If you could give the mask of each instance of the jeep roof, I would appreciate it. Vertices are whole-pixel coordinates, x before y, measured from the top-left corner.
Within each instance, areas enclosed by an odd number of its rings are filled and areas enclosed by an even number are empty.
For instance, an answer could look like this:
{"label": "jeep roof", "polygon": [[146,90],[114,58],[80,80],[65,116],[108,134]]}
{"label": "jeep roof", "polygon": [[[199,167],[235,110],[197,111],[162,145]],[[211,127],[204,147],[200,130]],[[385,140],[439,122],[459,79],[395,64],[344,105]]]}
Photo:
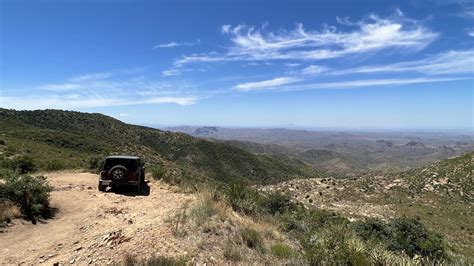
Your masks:
{"label": "jeep roof", "polygon": [[123,159],[138,160],[141,158],[137,156],[131,156],[119,155],[115,155],[113,156],[109,156],[105,158],[108,159]]}

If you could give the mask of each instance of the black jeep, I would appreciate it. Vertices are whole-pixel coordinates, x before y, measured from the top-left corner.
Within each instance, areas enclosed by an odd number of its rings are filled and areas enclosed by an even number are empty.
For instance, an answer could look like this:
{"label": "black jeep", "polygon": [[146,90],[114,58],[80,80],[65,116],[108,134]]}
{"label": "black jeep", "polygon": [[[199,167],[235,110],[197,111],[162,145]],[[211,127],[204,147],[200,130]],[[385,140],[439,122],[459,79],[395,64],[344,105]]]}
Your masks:
{"label": "black jeep", "polygon": [[115,187],[123,185],[130,185],[135,186],[137,193],[140,193],[142,184],[144,184],[145,180],[144,164],[139,157],[133,156],[110,156],[105,159],[104,164],[100,173],[98,187],[99,191],[104,191],[108,186]]}

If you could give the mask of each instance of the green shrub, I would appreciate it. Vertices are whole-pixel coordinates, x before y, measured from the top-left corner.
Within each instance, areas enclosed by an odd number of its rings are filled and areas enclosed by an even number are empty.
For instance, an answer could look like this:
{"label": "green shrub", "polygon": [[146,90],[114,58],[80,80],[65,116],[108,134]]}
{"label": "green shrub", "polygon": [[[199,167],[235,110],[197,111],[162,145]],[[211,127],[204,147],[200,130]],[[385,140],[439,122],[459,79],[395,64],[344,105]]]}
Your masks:
{"label": "green shrub", "polygon": [[435,259],[436,258],[442,258],[446,256],[445,245],[442,237],[440,234],[430,231],[423,225],[419,219],[415,218],[400,217],[389,222],[388,225],[388,229],[390,236],[387,247],[389,250],[398,251],[403,251],[410,256],[419,255]]}
{"label": "green shrub", "polygon": [[293,249],[289,246],[285,244],[281,243],[280,243],[273,245],[271,248],[271,252],[275,257],[283,259],[287,259],[291,258],[294,254],[294,253]]}
{"label": "green shrub", "polygon": [[201,225],[211,217],[216,214],[217,214],[217,210],[213,203],[211,202],[211,198],[201,198],[196,206],[195,206],[190,210],[189,217],[192,221],[193,220],[196,225]]}
{"label": "green shrub", "polygon": [[27,155],[20,155],[22,156],[18,156],[11,160],[11,166],[10,164],[11,169],[21,174],[22,174],[34,171],[36,169],[36,165],[34,162],[33,158]]}
{"label": "green shrub", "polygon": [[157,180],[162,179],[165,177],[166,173],[166,168],[162,165],[158,165],[160,166],[155,166],[151,167],[151,173],[153,178]]}
{"label": "green shrub", "polygon": [[265,194],[264,202],[265,211],[271,214],[274,215],[278,213],[284,213],[291,210],[295,208],[295,204],[291,202],[291,197],[287,194],[278,191],[276,192],[270,193],[266,195]]}
{"label": "green shrub", "polygon": [[239,212],[243,213],[247,215],[257,215],[261,214],[264,210],[262,207],[264,203],[263,201],[264,199],[261,194],[257,191],[250,188],[240,183],[232,183],[226,191],[226,197],[229,203],[233,210]]}
{"label": "green shrub", "polygon": [[186,259],[183,257],[176,257],[178,258],[173,257],[157,256],[153,256],[149,258],[141,260],[134,256],[130,254],[126,254],[121,264],[127,266],[132,266],[136,265],[145,266],[185,266],[186,264]]}
{"label": "green shrub", "polygon": [[106,156],[98,155],[94,155],[96,156],[91,156],[88,161],[88,169],[96,173],[100,172],[102,169],[104,163],[105,157]]}
{"label": "green shrub", "polygon": [[379,241],[389,250],[399,252],[403,252],[412,257],[417,255],[433,259],[441,259],[446,257],[445,244],[443,238],[440,234],[428,230],[421,222],[418,218],[409,218],[404,216],[386,222],[376,219],[368,219],[364,221],[355,222],[352,227],[358,236],[365,240]]}
{"label": "green shrub", "polygon": [[342,224],[348,224],[349,220],[333,212],[325,210],[312,208],[308,209],[301,205],[297,205],[290,211],[278,216],[278,219],[284,231],[294,234],[297,238],[301,238],[315,231],[328,226]]}
{"label": "green shrub", "polygon": [[356,238],[352,231],[344,224],[335,224],[337,225],[332,225],[308,235],[303,242],[303,246],[306,252],[305,256],[306,256],[309,263],[313,265],[319,264],[350,265],[370,265],[370,259],[366,248],[363,242]]}
{"label": "green shrub", "polygon": [[51,160],[46,163],[46,170],[51,171],[61,170],[66,168],[66,164],[65,166],[64,162],[57,160]]}
{"label": "green shrub", "polygon": [[4,198],[9,200],[20,206],[21,212],[28,216],[35,216],[39,215],[44,216],[49,212],[49,194],[52,190],[52,188],[47,181],[46,177],[42,176],[34,177],[28,175],[22,176],[13,175],[4,175],[0,177],[4,181],[0,183],[0,198]]}
{"label": "green shrub", "polygon": [[142,265],[151,266],[185,266],[186,264],[186,259],[182,257],[175,258],[175,257],[155,256],[146,260],[146,262]]}
{"label": "green shrub", "polygon": [[11,160],[7,158],[2,155],[0,158],[0,168],[7,169],[13,169]]}
{"label": "green shrub", "polygon": [[229,242],[229,243],[226,244],[224,248],[223,255],[226,260],[231,261],[237,262],[242,260],[242,254],[239,248],[235,246],[235,244]]}
{"label": "green shrub", "polygon": [[362,221],[358,221],[351,223],[351,227],[359,237],[366,241],[379,241],[386,242],[390,238],[386,223],[380,219],[374,218],[368,218]]}
{"label": "green shrub", "polygon": [[257,251],[261,253],[265,253],[266,249],[262,238],[258,231],[255,230],[250,228],[243,228],[241,232],[241,236],[243,241],[248,248],[257,250]]}

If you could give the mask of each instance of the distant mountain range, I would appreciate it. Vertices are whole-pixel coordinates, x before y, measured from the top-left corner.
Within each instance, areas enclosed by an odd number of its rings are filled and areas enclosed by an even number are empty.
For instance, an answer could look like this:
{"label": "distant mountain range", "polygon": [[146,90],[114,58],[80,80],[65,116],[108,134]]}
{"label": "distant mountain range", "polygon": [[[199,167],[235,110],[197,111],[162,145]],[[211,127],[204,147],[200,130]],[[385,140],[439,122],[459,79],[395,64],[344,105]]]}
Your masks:
{"label": "distant mountain range", "polygon": [[257,154],[265,154],[275,157],[286,157],[296,158],[318,168],[326,169],[332,172],[353,173],[360,171],[390,169],[404,170],[460,155],[474,150],[473,134],[462,133],[392,132],[352,132],[296,130],[281,128],[268,129],[246,128],[198,127],[185,126],[167,128],[167,130],[186,133],[198,137],[223,141],[228,144],[238,147]]}

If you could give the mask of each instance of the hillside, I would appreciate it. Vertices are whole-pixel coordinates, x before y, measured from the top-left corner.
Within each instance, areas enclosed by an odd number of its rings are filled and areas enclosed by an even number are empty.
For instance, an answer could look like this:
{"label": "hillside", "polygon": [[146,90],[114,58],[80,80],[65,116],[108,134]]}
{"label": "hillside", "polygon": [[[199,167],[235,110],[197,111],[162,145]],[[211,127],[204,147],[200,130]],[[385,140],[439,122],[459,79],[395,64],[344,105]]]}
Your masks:
{"label": "hillside", "polygon": [[359,219],[363,217],[372,217],[387,219],[402,215],[419,217],[428,225],[445,235],[452,247],[460,253],[473,259],[474,249],[472,245],[474,238],[474,228],[472,222],[474,215],[472,208],[474,200],[474,193],[473,176],[474,166],[473,162],[474,151],[464,155],[401,172],[395,173],[382,173],[375,171],[356,178],[339,179],[321,178],[295,180],[287,181],[274,185],[266,186],[261,190],[270,191],[281,190],[289,192],[292,197],[308,206],[333,210],[353,219]]}
{"label": "hillside", "polygon": [[225,144],[193,137],[186,134],[170,132],[140,126],[130,125],[105,115],[53,110],[29,111],[19,111],[0,109],[0,139],[5,143],[0,146],[2,164],[18,155],[27,155],[32,157],[39,169],[55,170],[63,168],[86,167],[92,159],[102,157],[109,154],[133,154],[142,156],[149,166],[157,165],[166,169],[166,175],[177,183],[186,180],[197,181],[212,180],[220,182],[229,182],[236,179],[252,183],[268,183],[301,177],[319,176],[321,173],[300,162],[288,162],[262,155],[256,155],[242,149]]}
{"label": "hillside", "polygon": [[401,177],[408,182],[410,189],[416,192],[433,192],[451,197],[459,197],[471,202],[474,202],[474,151],[458,157],[441,161],[430,165],[426,167],[422,167],[406,171],[400,174]]}
{"label": "hillside", "polygon": [[[375,132],[349,131],[345,132],[322,130],[308,130],[277,128],[232,128],[210,127],[174,127],[168,129],[177,132],[183,132],[197,137],[226,140],[228,144],[242,148],[254,153],[280,156],[288,154],[316,168],[328,171],[333,174],[342,173],[347,176],[372,170],[383,171],[387,169],[401,171],[418,167],[442,160],[461,155],[474,150],[474,145],[472,132],[399,132],[385,131]],[[261,144],[249,144],[249,142]]]}

